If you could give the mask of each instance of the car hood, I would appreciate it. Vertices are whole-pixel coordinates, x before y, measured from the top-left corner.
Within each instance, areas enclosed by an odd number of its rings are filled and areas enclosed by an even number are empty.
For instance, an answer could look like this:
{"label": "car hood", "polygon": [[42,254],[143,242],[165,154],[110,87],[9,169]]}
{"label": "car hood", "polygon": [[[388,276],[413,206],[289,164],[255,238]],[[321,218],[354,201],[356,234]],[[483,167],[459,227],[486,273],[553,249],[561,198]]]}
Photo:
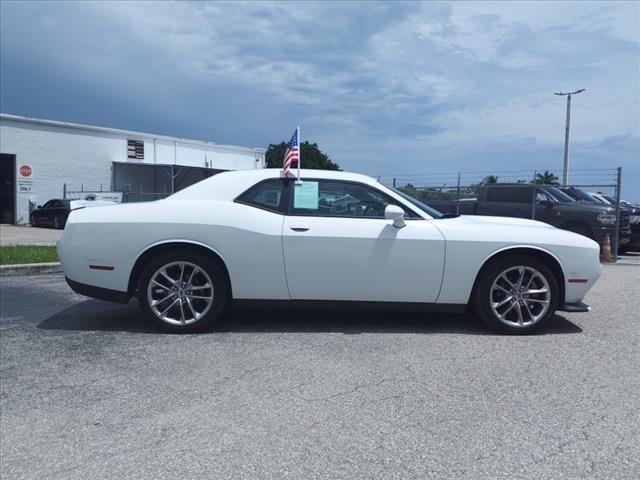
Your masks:
{"label": "car hood", "polygon": [[[534,228],[538,228],[553,229],[554,227],[546,223],[534,220],[510,217],[490,216],[483,216],[463,215],[454,220],[472,225],[489,225],[512,226]],[[443,221],[453,220],[455,219],[443,219]]]}

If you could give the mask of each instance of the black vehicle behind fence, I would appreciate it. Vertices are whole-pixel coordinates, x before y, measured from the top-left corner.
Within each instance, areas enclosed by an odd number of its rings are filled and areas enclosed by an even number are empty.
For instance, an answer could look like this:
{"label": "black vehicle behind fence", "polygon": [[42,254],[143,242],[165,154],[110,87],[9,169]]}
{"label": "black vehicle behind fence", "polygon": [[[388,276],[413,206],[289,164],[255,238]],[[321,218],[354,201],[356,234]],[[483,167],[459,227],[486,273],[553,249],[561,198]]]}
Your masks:
{"label": "black vehicle behind fence", "polygon": [[[621,200],[620,205],[620,215],[623,222],[629,217],[630,242],[619,245],[619,252],[623,253],[631,250],[640,251],[640,207],[634,205],[628,202]],[[575,187],[562,187],[562,191],[566,193],[578,202],[583,203],[606,205],[614,208],[616,203],[616,199],[606,194],[600,192],[600,199],[593,197],[590,193]]]}
{"label": "black vehicle behind fence", "polygon": [[38,205],[30,214],[30,224],[37,227],[64,228],[68,216],[71,210],[70,204],[70,200],[66,199],[53,199],[48,201],[42,206]]}
{"label": "black vehicle behind fence", "polygon": [[[618,245],[623,248],[630,243],[631,231],[629,225],[630,210],[621,210],[618,223],[616,208],[608,205],[576,201],[556,186],[527,184],[522,183],[510,184],[495,183],[481,186],[478,190],[477,198],[456,201],[435,199],[425,200],[429,205],[444,213],[475,215],[484,215],[529,218],[544,222],[559,228],[571,231],[588,237],[603,245],[608,237],[612,247],[618,232]],[[619,222],[619,228],[617,233],[615,227]]]}

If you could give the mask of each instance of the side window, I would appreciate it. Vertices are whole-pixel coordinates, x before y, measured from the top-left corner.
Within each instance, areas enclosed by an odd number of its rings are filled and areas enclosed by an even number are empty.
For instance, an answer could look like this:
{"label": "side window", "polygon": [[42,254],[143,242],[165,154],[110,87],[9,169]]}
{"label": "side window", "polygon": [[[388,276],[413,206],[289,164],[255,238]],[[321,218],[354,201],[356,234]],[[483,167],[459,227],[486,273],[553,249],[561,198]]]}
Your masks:
{"label": "side window", "polygon": [[55,201],[53,200],[51,200],[47,202],[41,207],[44,208],[51,208],[55,206]]}
{"label": "side window", "polygon": [[400,206],[404,209],[408,217],[418,217],[417,215],[398,204],[391,198],[373,188],[362,184],[340,181],[318,180],[304,180],[301,184],[292,183],[292,197],[290,203],[290,215],[302,215],[369,218],[384,218],[384,212],[387,205],[392,204]]}
{"label": "side window", "polygon": [[236,200],[236,202],[245,204],[272,211],[282,214],[286,207],[284,199],[284,188],[286,180],[277,178],[263,181],[255,185],[239,196]]}
{"label": "side window", "polygon": [[487,201],[511,203],[531,203],[532,199],[532,191],[530,187],[525,186],[521,187],[502,186],[491,186],[487,194]]}

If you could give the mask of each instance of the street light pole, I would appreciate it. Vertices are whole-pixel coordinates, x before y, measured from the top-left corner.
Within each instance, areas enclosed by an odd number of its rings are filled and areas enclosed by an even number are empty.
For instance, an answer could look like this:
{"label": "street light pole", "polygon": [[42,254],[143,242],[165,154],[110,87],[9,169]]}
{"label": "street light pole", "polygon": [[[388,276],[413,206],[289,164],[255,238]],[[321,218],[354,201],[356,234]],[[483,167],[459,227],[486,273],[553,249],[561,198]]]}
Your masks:
{"label": "street light pole", "polygon": [[563,172],[563,176],[562,185],[567,187],[568,179],[568,148],[569,138],[570,120],[570,116],[571,96],[585,91],[585,89],[580,89],[573,92],[569,92],[565,93],[562,92],[554,93],[556,95],[563,96],[567,96],[566,121],[565,134],[564,155]]}

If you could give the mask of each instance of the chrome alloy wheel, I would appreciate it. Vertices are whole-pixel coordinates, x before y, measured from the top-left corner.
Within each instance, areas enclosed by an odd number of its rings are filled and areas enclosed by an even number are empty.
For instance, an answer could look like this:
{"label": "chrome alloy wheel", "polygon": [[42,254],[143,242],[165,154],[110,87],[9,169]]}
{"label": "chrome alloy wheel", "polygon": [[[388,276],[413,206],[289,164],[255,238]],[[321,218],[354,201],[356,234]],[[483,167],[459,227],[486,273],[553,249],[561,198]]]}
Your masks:
{"label": "chrome alloy wheel", "polygon": [[549,310],[551,299],[551,290],[548,282],[544,275],[534,268],[527,266],[513,266],[500,273],[495,279],[489,292],[491,309],[498,320],[508,326],[520,328],[532,325],[543,319]]}
{"label": "chrome alloy wheel", "polygon": [[151,310],[156,317],[171,325],[188,325],[196,322],[206,315],[213,303],[214,297],[214,287],[210,277],[204,269],[191,262],[177,261],[162,266],[153,274],[147,288],[147,299]]}

